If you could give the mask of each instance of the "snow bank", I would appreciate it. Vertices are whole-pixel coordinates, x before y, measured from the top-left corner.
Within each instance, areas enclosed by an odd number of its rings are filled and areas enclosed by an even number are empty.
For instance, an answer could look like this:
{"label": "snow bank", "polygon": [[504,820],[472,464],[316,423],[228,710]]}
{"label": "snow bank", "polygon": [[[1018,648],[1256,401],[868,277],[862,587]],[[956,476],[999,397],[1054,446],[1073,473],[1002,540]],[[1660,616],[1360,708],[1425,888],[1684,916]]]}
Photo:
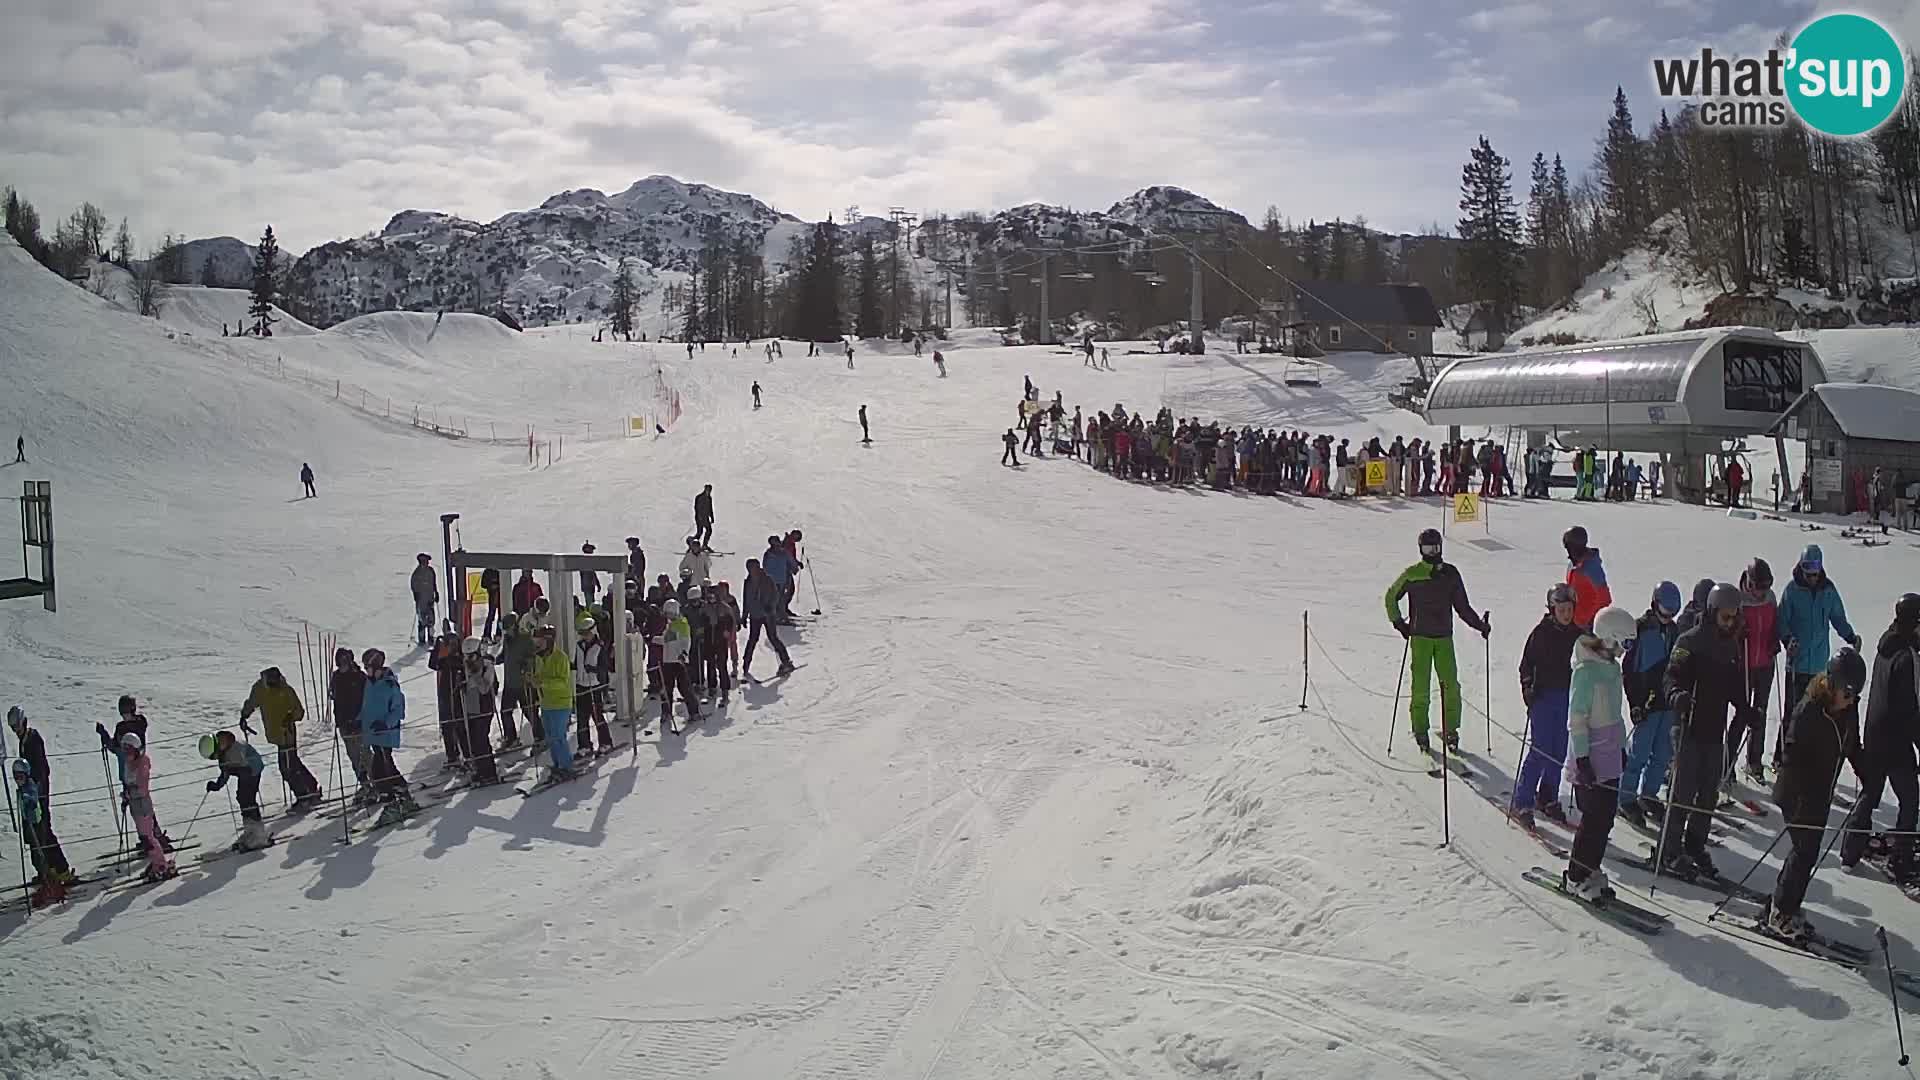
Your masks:
{"label": "snow bank", "polygon": [[513,331],[492,317],[471,313],[437,313],[390,311],[369,314],[346,320],[327,329],[325,333],[377,342],[425,355],[433,347],[446,350],[492,346],[515,335]]}
{"label": "snow bank", "polygon": [[[169,286],[159,317],[165,324],[196,335],[221,337],[223,325],[230,331],[250,324],[251,295],[249,290],[180,285]],[[316,329],[301,322],[276,305],[271,309],[274,320],[272,330],[275,338],[317,333]]]}

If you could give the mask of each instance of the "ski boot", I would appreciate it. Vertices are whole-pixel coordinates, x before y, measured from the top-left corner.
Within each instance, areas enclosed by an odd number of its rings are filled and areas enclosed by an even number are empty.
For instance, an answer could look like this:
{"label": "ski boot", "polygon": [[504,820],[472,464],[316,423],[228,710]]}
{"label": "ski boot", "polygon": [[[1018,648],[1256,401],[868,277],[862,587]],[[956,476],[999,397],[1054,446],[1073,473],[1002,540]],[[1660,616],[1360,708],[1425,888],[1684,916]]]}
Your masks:
{"label": "ski boot", "polygon": [[1569,826],[1570,822],[1564,806],[1561,802],[1555,800],[1542,804],[1539,809],[1541,815],[1563,826]]}
{"label": "ski boot", "polygon": [[1425,733],[1415,732],[1414,737],[1417,748],[1422,754],[1432,754],[1432,747],[1428,737]]}
{"label": "ski boot", "polygon": [[243,825],[239,835],[233,846],[235,850],[244,852],[264,849],[271,844],[271,839],[263,823],[256,820],[248,820]]}
{"label": "ski boot", "polygon": [[1691,865],[1695,876],[1710,879],[1718,879],[1720,875],[1717,868],[1704,848],[1696,852],[1686,853],[1685,858]]}
{"label": "ski boot", "polygon": [[1647,822],[1646,815],[1639,798],[1630,798],[1622,802],[1619,808],[1618,816],[1636,828],[1645,829]]}
{"label": "ski boot", "polygon": [[1604,871],[1596,869],[1589,872],[1586,877],[1576,882],[1563,876],[1563,882],[1568,891],[1577,898],[1595,904],[1603,904],[1616,896]]}
{"label": "ski boot", "polygon": [[796,666],[790,661],[782,663],[777,670],[776,676],[785,676],[790,674],[795,670]]}
{"label": "ski boot", "polygon": [[1537,828],[1532,810],[1508,808],[1505,812],[1512,822],[1529,833],[1535,832]]}
{"label": "ski boot", "polygon": [[1649,821],[1655,823],[1664,822],[1665,814],[1665,806],[1660,800],[1651,796],[1643,796],[1639,801]]}
{"label": "ski boot", "polygon": [[1749,783],[1763,790],[1767,790],[1768,782],[1764,772],[1759,762],[1749,762],[1745,769],[1745,777]]}
{"label": "ski boot", "polygon": [[1791,942],[1805,944],[1813,939],[1812,927],[1802,912],[1785,913],[1774,909],[1767,917],[1767,926],[1774,933]]}
{"label": "ski boot", "polygon": [[727,707],[729,703],[729,692],[723,690],[720,694],[718,700],[718,707],[723,709]]}
{"label": "ski boot", "polygon": [[377,828],[389,826],[395,824],[409,816],[409,812],[401,803],[389,801],[384,807],[373,825]]}
{"label": "ski boot", "polygon": [[68,886],[49,879],[33,889],[29,895],[29,907],[36,910],[48,906],[64,902],[68,897]]}
{"label": "ski boot", "polygon": [[1460,739],[1457,731],[1444,731],[1442,737],[1443,744],[1448,754],[1456,756],[1460,753]]}
{"label": "ski boot", "polygon": [[178,875],[178,869],[170,864],[161,870],[156,870],[150,867],[143,872],[140,879],[144,884],[156,884],[172,878]]}

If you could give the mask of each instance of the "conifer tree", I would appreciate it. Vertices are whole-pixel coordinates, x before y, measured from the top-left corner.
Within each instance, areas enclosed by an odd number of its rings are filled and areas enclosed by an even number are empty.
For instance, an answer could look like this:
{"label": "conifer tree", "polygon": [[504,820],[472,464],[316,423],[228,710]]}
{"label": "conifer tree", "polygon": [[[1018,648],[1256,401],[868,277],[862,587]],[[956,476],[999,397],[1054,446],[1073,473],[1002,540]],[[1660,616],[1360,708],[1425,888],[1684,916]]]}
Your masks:
{"label": "conifer tree", "polygon": [[268,226],[264,231],[256,253],[249,312],[252,333],[261,338],[272,336],[271,326],[275,320],[272,311],[278,293],[277,276],[278,246],[272,227]]}
{"label": "conifer tree", "polygon": [[1482,135],[1462,173],[1459,228],[1461,243],[1457,257],[1457,276],[1472,299],[1486,307],[1491,329],[1503,334],[1520,300],[1519,254],[1521,239],[1521,224],[1512,193],[1508,160],[1497,153],[1486,137]]}
{"label": "conifer tree", "polygon": [[633,331],[633,309],[635,302],[635,287],[629,260],[623,257],[620,261],[612,287],[612,294],[609,304],[609,329],[624,340],[631,340]]}

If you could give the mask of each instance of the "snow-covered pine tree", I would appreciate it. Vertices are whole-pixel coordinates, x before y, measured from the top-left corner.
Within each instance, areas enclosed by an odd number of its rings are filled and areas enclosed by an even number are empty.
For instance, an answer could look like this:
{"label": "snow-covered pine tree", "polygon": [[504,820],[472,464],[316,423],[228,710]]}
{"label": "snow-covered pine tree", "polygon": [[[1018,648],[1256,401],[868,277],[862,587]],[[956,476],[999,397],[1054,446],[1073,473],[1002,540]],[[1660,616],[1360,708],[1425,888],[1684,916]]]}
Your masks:
{"label": "snow-covered pine tree", "polygon": [[623,256],[619,261],[608,308],[610,331],[624,340],[631,340],[633,331],[633,309],[635,302],[635,287],[629,260]]}
{"label": "snow-covered pine tree", "polygon": [[271,327],[275,319],[271,313],[278,293],[277,268],[278,246],[272,227],[268,225],[265,229],[256,253],[249,311],[252,333],[259,338],[272,336]]}
{"label": "snow-covered pine tree", "polygon": [[1610,253],[1623,251],[1638,239],[1648,223],[1648,183],[1645,147],[1635,130],[1627,98],[1622,87],[1617,87],[1611,116],[1595,162],[1605,202],[1606,232]]}
{"label": "snow-covered pine tree", "polygon": [[867,338],[882,336],[884,332],[881,310],[880,277],[877,252],[871,234],[861,239],[858,279],[858,294],[855,332],[858,337]]}
{"label": "snow-covered pine tree", "polygon": [[682,340],[689,342],[704,340],[706,326],[702,314],[700,292],[700,273],[697,266],[692,272],[686,288],[687,301],[682,331]]}
{"label": "snow-covered pine tree", "polygon": [[1509,161],[1497,153],[1485,136],[1481,136],[1462,175],[1458,231],[1461,241],[1457,257],[1457,276],[1471,299],[1487,308],[1491,329],[1503,335],[1519,301],[1521,289],[1520,272],[1521,224],[1512,192]]}

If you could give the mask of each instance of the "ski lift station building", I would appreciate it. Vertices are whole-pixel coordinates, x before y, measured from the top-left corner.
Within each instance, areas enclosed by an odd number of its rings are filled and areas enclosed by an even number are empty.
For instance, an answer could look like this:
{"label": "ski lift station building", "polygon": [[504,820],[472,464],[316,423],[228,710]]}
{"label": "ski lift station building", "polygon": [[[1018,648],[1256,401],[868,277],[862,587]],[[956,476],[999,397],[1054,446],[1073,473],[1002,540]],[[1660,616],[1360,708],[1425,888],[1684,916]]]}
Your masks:
{"label": "ski lift station building", "polygon": [[1729,441],[1766,435],[1808,388],[1827,382],[1827,372],[1813,347],[1756,327],[1720,327],[1612,341],[1495,354],[1455,360],[1436,377],[1425,398],[1424,416],[1438,426],[1523,428],[1541,439],[1550,434],[1564,444],[1676,456],[1689,465],[1721,451]]}

